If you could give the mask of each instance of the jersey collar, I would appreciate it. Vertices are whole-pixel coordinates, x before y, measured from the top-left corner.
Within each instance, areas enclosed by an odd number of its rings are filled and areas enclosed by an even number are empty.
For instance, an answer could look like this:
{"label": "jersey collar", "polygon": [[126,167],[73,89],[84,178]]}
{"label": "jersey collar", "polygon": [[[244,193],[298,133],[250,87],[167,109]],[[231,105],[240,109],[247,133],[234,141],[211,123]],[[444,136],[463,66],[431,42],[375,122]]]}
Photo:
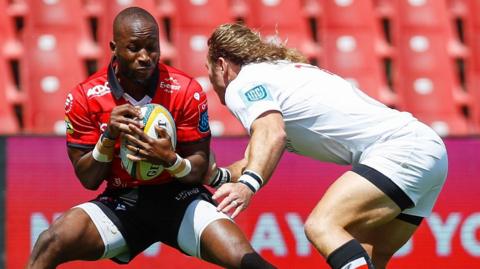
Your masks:
{"label": "jersey collar", "polygon": [[[117,100],[123,97],[125,93],[125,92],[121,85],[120,84],[115,74],[114,67],[115,62],[116,58],[112,57],[108,67],[107,78],[111,91]],[[150,78],[150,82],[149,86],[147,90],[147,95],[151,98],[153,98],[156,91],[159,79],[159,72],[158,65],[154,72],[152,78]]]}

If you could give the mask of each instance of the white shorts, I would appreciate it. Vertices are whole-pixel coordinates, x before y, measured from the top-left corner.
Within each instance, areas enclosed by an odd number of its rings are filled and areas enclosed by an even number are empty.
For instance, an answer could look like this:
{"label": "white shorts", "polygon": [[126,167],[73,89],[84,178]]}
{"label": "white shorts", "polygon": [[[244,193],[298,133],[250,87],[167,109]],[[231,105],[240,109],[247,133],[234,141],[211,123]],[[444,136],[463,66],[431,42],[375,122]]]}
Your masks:
{"label": "white shorts", "polygon": [[440,137],[430,128],[421,122],[415,121],[403,128],[387,139],[376,143],[363,152],[358,163],[365,165],[374,169],[387,177],[407,195],[413,203],[409,208],[405,208],[401,213],[421,217],[425,217],[429,216],[446,179],[448,167],[448,162],[446,149],[444,144]]}
{"label": "white shorts", "polygon": [[[202,233],[207,226],[214,221],[221,219],[227,219],[231,220],[231,218],[225,214],[217,211],[214,205],[204,200],[197,199],[192,201],[188,206],[181,222],[177,238],[178,244],[182,250],[189,255],[201,258],[200,244],[200,240]],[[76,208],[81,208],[89,215],[96,227],[103,241],[105,248],[104,252],[101,258],[115,258],[121,261],[128,262],[130,258],[126,241],[115,225],[96,203],[88,202],[76,206]]]}

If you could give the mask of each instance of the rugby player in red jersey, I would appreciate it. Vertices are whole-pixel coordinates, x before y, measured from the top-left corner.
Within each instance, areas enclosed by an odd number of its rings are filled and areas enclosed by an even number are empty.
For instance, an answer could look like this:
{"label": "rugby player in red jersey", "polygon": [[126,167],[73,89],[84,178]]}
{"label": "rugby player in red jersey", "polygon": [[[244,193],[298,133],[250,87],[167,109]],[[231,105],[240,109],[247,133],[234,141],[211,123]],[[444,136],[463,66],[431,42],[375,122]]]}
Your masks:
{"label": "rugby player in red jersey", "polygon": [[[223,212],[218,212],[209,192],[202,184],[208,165],[210,134],[208,121],[206,96],[197,82],[184,73],[159,62],[160,51],[159,46],[158,26],[154,18],[145,10],[134,7],[121,11],[114,20],[113,40],[110,44],[113,56],[110,64],[80,84],[68,95],[66,105],[67,138],[68,154],[82,185],[87,189],[97,190],[105,180],[108,184],[104,192],[94,199],[70,209],[41,234],[33,249],[27,268],[54,268],[60,264],[74,260],[94,260],[109,258],[119,263],[128,263],[137,255],[152,244],[159,241],[171,246],[184,253],[227,268],[275,268],[257,254],[238,227]],[[161,104],[169,110],[175,120],[177,128],[177,148],[174,152],[169,138],[158,126],[159,139],[154,139],[142,134],[140,123],[134,119],[140,117],[138,107],[149,103]],[[138,181],[121,168],[119,153],[119,140],[121,136],[128,139],[135,154],[131,159],[144,160],[164,165],[167,169],[156,178],[148,181]]]}

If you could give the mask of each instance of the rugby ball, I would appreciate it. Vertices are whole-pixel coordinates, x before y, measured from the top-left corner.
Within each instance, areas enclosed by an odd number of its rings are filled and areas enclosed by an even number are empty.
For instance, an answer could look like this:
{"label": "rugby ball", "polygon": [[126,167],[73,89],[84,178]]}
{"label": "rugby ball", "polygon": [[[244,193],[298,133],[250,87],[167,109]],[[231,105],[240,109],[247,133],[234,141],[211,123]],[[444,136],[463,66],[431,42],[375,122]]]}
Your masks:
{"label": "rugby ball", "polygon": [[[148,104],[141,107],[141,113],[143,117],[142,121],[144,127],[143,131],[149,136],[153,138],[159,138],[155,130],[155,125],[165,129],[170,137],[173,149],[175,149],[177,140],[176,137],[176,126],[173,118],[166,108],[157,104]],[[145,161],[140,161],[134,162],[127,158],[127,154],[135,155],[135,152],[130,151],[126,146],[128,142],[122,138],[120,150],[121,163],[123,168],[133,177],[139,180],[150,180],[156,177],[162,173],[165,168],[161,165],[155,164]]]}

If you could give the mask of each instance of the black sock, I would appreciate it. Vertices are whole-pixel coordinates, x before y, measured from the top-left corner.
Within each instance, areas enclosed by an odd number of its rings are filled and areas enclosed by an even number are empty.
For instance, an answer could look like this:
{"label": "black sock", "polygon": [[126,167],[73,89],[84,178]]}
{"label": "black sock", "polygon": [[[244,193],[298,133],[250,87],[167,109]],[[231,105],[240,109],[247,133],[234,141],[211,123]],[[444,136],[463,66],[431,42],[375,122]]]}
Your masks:
{"label": "black sock", "polygon": [[276,267],[269,263],[261,257],[258,253],[254,252],[255,253],[249,253],[243,256],[243,257],[241,261],[241,268],[250,269],[254,269],[252,268],[259,269],[276,269]]}
{"label": "black sock", "polygon": [[332,269],[353,269],[357,268],[366,269],[374,269],[373,265],[370,258],[365,250],[357,240],[353,239],[346,243],[332,252],[327,258],[328,263]]}

